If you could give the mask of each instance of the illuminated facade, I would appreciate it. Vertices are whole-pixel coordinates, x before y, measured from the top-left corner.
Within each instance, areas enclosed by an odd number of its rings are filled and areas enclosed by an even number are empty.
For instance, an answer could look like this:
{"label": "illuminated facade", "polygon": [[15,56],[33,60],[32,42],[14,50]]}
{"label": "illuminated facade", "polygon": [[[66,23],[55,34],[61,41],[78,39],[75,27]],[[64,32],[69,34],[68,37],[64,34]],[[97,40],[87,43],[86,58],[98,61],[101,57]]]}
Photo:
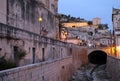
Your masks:
{"label": "illuminated facade", "polygon": [[64,27],[82,27],[85,26],[83,27],[88,26],[88,22],[68,22],[66,23],[62,23]]}
{"label": "illuminated facade", "polygon": [[120,9],[113,8],[112,15],[113,28],[114,32],[114,40],[116,48],[115,47],[115,52],[117,57],[120,57],[120,53],[117,49],[118,46],[120,46]]}

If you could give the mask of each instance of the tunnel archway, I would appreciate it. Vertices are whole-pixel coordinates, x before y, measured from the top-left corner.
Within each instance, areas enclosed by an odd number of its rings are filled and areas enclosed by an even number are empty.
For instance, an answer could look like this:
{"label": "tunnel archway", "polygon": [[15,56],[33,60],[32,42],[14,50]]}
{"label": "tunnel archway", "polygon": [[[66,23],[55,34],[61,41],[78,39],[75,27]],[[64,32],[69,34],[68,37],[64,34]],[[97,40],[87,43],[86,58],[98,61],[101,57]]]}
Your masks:
{"label": "tunnel archway", "polygon": [[101,50],[94,50],[96,51],[91,51],[93,52],[89,53],[88,58],[88,60],[90,63],[99,65],[106,64],[107,60],[107,53]]}

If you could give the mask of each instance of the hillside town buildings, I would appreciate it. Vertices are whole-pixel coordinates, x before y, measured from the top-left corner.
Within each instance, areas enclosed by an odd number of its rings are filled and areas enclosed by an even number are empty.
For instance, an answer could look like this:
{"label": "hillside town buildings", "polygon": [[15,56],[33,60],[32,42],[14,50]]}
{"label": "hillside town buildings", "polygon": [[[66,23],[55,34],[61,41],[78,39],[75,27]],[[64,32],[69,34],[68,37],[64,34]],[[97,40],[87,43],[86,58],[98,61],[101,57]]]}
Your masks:
{"label": "hillside town buildings", "polygon": [[61,40],[64,41],[69,42],[81,45],[90,46],[96,47],[97,46],[107,46],[111,44],[111,38],[110,31],[108,29],[108,25],[106,24],[101,24],[101,19],[97,17],[95,19],[94,17],[92,21],[89,21],[78,18],[68,16],[70,15],[66,16],[62,14],[60,17],[61,17],[60,20],[61,23],[63,28],[62,27]]}
{"label": "hillside town buildings", "polygon": [[66,27],[79,27],[84,26],[88,26],[88,23],[86,22],[69,22],[65,23],[61,23]]}
{"label": "hillside town buildings", "polygon": [[93,20],[93,25],[96,27],[98,27],[99,24],[101,24],[101,19],[98,17],[94,18],[93,18],[92,22]]}
{"label": "hillside town buildings", "polygon": [[[20,65],[24,65],[33,63],[40,62],[47,60],[56,59],[60,57],[65,58],[63,57],[69,56],[69,52],[72,47],[66,43],[66,42],[84,46],[99,46],[101,45],[106,46],[110,44],[110,39],[109,32],[107,29],[107,25],[102,24],[99,22],[101,22],[100,18],[96,18],[92,21],[88,21],[82,18],[75,18],[70,16],[62,15],[62,17],[58,15],[58,0],[16,0],[1,0],[0,3],[0,10],[1,8],[0,15],[0,56],[13,61]],[[26,53],[24,60],[23,58],[19,63],[18,55],[17,55],[21,50]],[[98,26],[97,28],[93,26],[96,25]],[[68,49],[63,46],[68,46]],[[63,56],[62,52],[63,53],[65,54]],[[92,24],[94,21],[94,25],[93,24]]]}

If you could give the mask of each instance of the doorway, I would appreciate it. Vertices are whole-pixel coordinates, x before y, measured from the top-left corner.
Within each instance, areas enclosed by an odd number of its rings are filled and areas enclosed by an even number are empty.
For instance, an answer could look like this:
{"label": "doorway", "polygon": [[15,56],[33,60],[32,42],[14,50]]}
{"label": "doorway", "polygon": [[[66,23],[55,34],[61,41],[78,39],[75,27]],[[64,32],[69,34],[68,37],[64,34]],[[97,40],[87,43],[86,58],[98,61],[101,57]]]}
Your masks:
{"label": "doorway", "polygon": [[36,49],[34,48],[32,48],[33,60],[32,64],[33,63],[34,65],[35,61],[35,55]]}
{"label": "doorway", "polygon": [[18,47],[16,46],[15,45],[13,50],[14,52],[14,61],[17,66],[19,65],[18,52]]}

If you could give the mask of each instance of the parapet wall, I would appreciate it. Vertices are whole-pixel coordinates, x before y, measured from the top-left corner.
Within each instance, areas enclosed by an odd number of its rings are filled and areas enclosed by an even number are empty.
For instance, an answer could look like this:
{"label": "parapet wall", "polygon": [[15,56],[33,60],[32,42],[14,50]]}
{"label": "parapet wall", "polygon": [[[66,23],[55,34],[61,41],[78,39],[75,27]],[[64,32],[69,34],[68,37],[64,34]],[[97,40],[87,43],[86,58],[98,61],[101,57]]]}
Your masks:
{"label": "parapet wall", "polygon": [[[70,80],[72,76],[76,71],[79,68],[83,65],[87,63],[87,57],[84,56],[88,54],[86,54],[81,52],[82,53],[78,53],[74,56],[78,56],[76,57],[78,58],[74,57],[74,60],[72,56],[71,56],[61,59],[54,60],[42,62],[41,63],[37,63],[24,66],[12,69],[6,70],[0,72],[0,81],[66,81]],[[78,60],[79,56],[81,59]],[[81,51],[83,50],[82,48]],[[85,49],[84,50],[85,52]]]}
{"label": "parapet wall", "polygon": [[[17,68],[4,71],[1,71],[0,74],[0,81],[63,81],[62,79],[64,78],[64,81],[67,81],[66,79],[70,77],[72,74],[73,73],[71,68],[69,67],[73,65],[70,65],[71,61],[71,57],[69,57],[61,60],[57,60],[53,62],[52,61],[39,63],[40,64],[31,64],[26,66],[20,67]],[[67,77],[64,77],[65,75]],[[69,71],[69,75],[68,73]]]}

